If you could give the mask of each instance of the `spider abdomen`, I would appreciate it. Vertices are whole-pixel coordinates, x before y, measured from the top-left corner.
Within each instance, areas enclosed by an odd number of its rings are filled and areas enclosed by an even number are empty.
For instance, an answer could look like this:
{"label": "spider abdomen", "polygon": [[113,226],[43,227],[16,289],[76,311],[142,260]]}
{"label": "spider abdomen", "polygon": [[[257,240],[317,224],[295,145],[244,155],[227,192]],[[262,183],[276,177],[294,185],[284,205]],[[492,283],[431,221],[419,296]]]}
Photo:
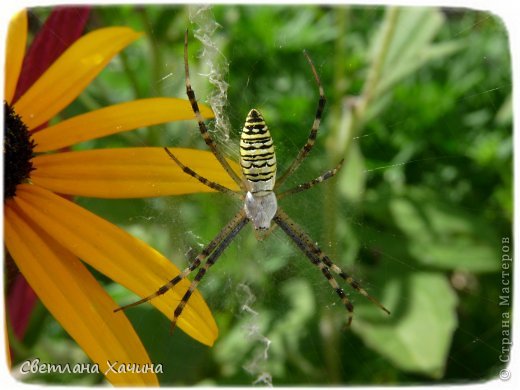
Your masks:
{"label": "spider abdomen", "polygon": [[[270,192],[266,192],[260,195],[249,192],[246,193],[244,208],[246,215],[250,220],[254,227],[255,231],[266,231],[270,228],[272,220],[277,210],[277,202],[275,193],[271,191]],[[262,234],[256,238],[263,239]]]}
{"label": "spider abdomen", "polygon": [[266,191],[272,191],[274,186],[276,173],[276,158],[274,148],[273,141],[268,128],[260,112],[256,109],[252,109],[247,116],[246,121],[241,134],[240,145],[240,164],[248,185],[248,190],[254,193]]}

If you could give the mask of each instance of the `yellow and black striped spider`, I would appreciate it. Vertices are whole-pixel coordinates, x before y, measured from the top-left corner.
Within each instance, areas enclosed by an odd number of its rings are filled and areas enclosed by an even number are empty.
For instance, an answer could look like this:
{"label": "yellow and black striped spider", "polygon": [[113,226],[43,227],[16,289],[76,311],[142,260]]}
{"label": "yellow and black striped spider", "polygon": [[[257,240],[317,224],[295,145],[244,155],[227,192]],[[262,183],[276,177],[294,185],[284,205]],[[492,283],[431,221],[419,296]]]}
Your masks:
{"label": "yellow and black striped spider", "polygon": [[308,189],[334,176],[341,167],[343,160],[334,168],[312,180],[280,193],[276,191],[299,166],[313,147],[320,123],[326,100],[318,74],[308,54],[303,52],[310,66],[319,89],[319,99],[315,119],[307,141],[285,173],[276,179],[277,166],[272,137],[261,113],[255,108],[248,113],[240,138],[240,162],[244,179],[240,178],[219,151],[215,142],[208,131],[198,107],[195,95],[190,82],[188,60],[188,35],[186,31],[185,37],[184,52],[186,92],[198,122],[199,129],[204,140],[224,169],[241,188],[241,192],[236,192],[201,176],[185,165],[166,147],[165,150],[172,160],[186,173],[211,188],[239,199],[243,202],[243,206],[231,220],[203,250],[186,269],[152,294],[136,302],[120,307],[114,311],[123,310],[146,302],[167,292],[204,262],[175,310],[171,324],[172,331],[185,306],[202,278],[234,238],[248,222],[252,223],[256,237],[260,240],[265,239],[277,224],[323,274],[342,301],[348,312],[348,324],[352,322],[353,306],[343,290],[332,275],[331,270],[343,279],[355,290],[373,302],[388,314],[388,310],[374,298],[369,295],[354,279],[335,264],[330,259],[300,227],[276,204],[278,199]]}

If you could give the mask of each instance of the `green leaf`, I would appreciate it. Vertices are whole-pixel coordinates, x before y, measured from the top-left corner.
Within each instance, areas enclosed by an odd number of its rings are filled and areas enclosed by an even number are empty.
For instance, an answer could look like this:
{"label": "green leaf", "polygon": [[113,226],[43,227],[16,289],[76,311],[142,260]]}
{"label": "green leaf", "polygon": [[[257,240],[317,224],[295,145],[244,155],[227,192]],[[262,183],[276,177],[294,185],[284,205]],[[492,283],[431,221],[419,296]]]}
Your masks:
{"label": "green leaf", "polygon": [[439,273],[425,272],[396,274],[387,284],[382,297],[382,301],[392,312],[390,319],[381,320],[381,314],[377,313],[379,309],[369,303],[361,303],[356,306],[356,315],[352,324],[353,331],[360,336],[367,345],[385,357],[400,369],[410,372],[428,375],[434,378],[442,377],[453,334],[457,324],[456,308],[457,298],[445,276]]}
{"label": "green leaf", "polygon": [[[425,188],[410,187],[402,189],[403,195],[384,191],[368,192],[366,206],[370,216],[385,226],[386,237],[383,231],[373,232],[366,226],[368,237],[383,255],[387,253],[403,261],[414,259],[424,265],[441,269],[460,270],[472,272],[494,272],[500,268],[500,237],[494,226],[490,225],[485,217],[465,209],[446,200],[443,196]],[[396,238],[401,243],[397,247],[395,244]],[[402,232],[402,235],[396,235],[395,230]]]}
{"label": "green leaf", "polygon": [[500,242],[498,234],[480,216],[472,214],[458,206],[452,205],[430,191],[417,188],[408,190],[406,196],[396,197],[390,200],[389,207],[391,213],[396,224],[405,234],[409,239],[409,251],[418,261],[426,265],[450,269],[458,269],[475,272],[490,272],[498,270],[500,266],[498,249]]}
{"label": "green leaf", "polygon": [[369,54],[372,62],[381,61],[373,93],[375,98],[366,113],[363,122],[367,121],[378,114],[386,105],[381,102],[390,103],[385,93],[394,85],[429,62],[447,57],[464,47],[465,43],[461,40],[444,41],[438,44],[432,44],[433,40],[445,23],[445,18],[438,8],[422,8],[397,8],[392,19],[391,13],[387,12],[386,23],[393,23],[393,28],[389,28],[383,23],[377,37],[373,40]]}
{"label": "green leaf", "polygon": [[340,194],[348,200],[352,202],[359,202],[364,195],[366,179],[366,172],[364,158],[359,148],[359,144],[353,144],[345,159],[343,166],[339,174],[337,185]]}
{"label": "green leaf", "polygon": [[499,125],[507,125],[512,123],[513,112],[512,101],[512,96],[510,93],[499,109],[496,114],[495,118],[495,122]]}
{"label": "green leaf", "polygon": [[416,57],[433,39],[444,23],[444,18],[442,14],[438,9],[431,7],[422,7],[418,8],[399,8],[399,11],[397,23],[388,52],[385,63],[385,67],[389,70],[397,65],[405,64],[409,60]]}
{"label": "green leaf", "polygon": [[249,291],[247,286],[239,289],[248,296],[243,304],[238,323],[219,339],[215,347],[215,358],[222,366],[227,375],[235,374],[241,369],[254,369],[249,373],[253,374],[260,369],[275,376],[286,375],[286,367],[288,356],[299,356],[299,359],[304,359],[301,351],[303,335],[307,334],[308,324],[316,314],[316,306],[313,291],[308,281],[301,279],[294,279],[281,286],[282,291],[288,302],[282,311],[276,312],[270,309],[260,308],[254,303],[255,297]]}
{"label": "green leaf", "polygon": [[378,94],[382,94],[387,91],[390,87],[394,85],[407,76],[413,73],[429,62],[437,59],[441,59],[454,53],[463,48],[464,44],[462,41],[450,41],[428,46],[415,53],[414,58],[410,58],[406,61],[401,61],[389,68],[387,72],[383,77],[378,87],[377,92]]}

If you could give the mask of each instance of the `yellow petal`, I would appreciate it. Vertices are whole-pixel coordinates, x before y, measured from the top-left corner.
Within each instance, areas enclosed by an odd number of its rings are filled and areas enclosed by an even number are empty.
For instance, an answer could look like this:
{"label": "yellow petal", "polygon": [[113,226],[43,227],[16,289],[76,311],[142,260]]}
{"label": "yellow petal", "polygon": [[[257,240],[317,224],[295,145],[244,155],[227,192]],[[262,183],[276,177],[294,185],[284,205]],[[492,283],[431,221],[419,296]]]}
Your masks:
{"label": "yellow petal", "polygon": [[[106,149],[70,152],[42,155],[35,157],[33,161],[35,169],[30,175],[33,183],[58,193],[72,195],[107,198],[138,198],[214,191],[183,172],[178,166],[166,153],[163,148],[157,147]],[[172,148],[171,151],[186,165],[205,177],[231,189],[239,189],[235,183],[224,170],[211,152],[192,149]],[[235,163],[230,162],[235,169],[239,166]]]}
{"label": "yellow petal", "polygon": [[[150,98],[114,105],[68,119],[34,134],[33,138],[37,145],[35,151],[40,153],[65,147],[89,140],[142,127],[173,121],[195,119],[190,103],[186,100],[173,98]],[[200,105],[200,111],[205,118],[213,117],[212,111],[204,105]]]}
{"label": "yellow petal", "polygon": [[94,31],[80,38],[62,54],[14,105],[16,113],[21,116],[25,124],[31,129],[35,128],[50,119],[75,99],[117,53],[141,35],[126,27],[110,27]]}
{"label": "yellow petal", "polygon": [[[9,202],[5,210],[5,238],[7,247],[20,270],[43,303],[56,319],[92,360],[99,365],[99,371],[105,373],[108,369],[107,361],[131,362],[151,367],[151,362],[140,340],[126,316],[113,314],[115,303],[78,259],[32,222],[30,217],[21,211],[14,202]],[[111,383],[122,385],[159,385],[155,373],[131,373],[121,374],[110,372],[105,376]]]}
{"label": "yellow petal", "polygon": [[[175,276],[179,274],[179,269],[163,256],[140,240],[132,236],[116,226],[63,198],[35,185],[24,184],[17,187],[16,203],[25,214],[30,215],[32,220],[64,247],[102,273],[142,297],[149,295]],[[212,345],[218,333],[214,320],[200,293],[196,290],[178,321],[178,326],[189,335],[204,344]],[[175,308],[190,285],[187,280],[183,280],[176,288],[150,302],[171,320]],[[124,315],[115,312],[113,316]]]}
{"label": "yellow petal", "polygon": [[27,32],[27,14],[26,10],[22,10],[14,16],[9,25],[6,46],[6,54],[4,98],[10,104],[14,95],[14,94],[21,69],[26,46]]}

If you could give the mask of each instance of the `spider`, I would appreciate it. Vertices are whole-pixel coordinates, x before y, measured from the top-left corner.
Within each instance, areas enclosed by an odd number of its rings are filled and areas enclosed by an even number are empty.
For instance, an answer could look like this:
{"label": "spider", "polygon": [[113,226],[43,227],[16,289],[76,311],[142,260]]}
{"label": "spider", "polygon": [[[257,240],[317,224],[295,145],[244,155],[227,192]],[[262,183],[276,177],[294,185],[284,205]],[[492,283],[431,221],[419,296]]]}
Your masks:
{"label": "spider", "polygon": [[205,142],[225,170],[242,190],[237,192],[201,176],[184,164],[166,147],[164,149],[170,158],[187,174],[213,189],[243,201],[243,206],[208,245],[204,247],[188,267],[152,294],[135,302],[118,308],[113,311],[118,311],[139,305],[165,293],[202,265],[174,312],[170,328],[171,334],[184,308],[203,277],[235,237],[247,223],[251,222],[258,240],[264,240],[276,225],[280,227],[315,266],[321,271],[344,305],[348,313],[347,326],[351,323],[353,315],[353,306],[344,291],[338,284],[331,271],[347,282],[353,289],[371,301],[388,314],[391,314],[381,303],[367,293],[358,282],[334,263],[317,245],[314,240],[277,205],[277,201],[287,196],[309,189],[322,182],[333,177],[341,168],[343,160],[334,168],[314,179],[282,192],[277,191],[286,180],[300,165],[311,150],[315,142],[326,100],[319,76],[309,55],[304,50],[303,54],[310,66],[319,91],[319,100],[314,121],[306,143],[283,175],[276,177],[277,167],[273,141],[268,128],[260,111],[252,108],[248,114],[240,137],[240,164],[242,169],[243,179],[239,177],[226,160],[208,131],[198,107],[196,97],[190,82],[188,59],[188,31],[186,31],[184,45],[184,59],[186,92],[197,120],[200,132]]}

